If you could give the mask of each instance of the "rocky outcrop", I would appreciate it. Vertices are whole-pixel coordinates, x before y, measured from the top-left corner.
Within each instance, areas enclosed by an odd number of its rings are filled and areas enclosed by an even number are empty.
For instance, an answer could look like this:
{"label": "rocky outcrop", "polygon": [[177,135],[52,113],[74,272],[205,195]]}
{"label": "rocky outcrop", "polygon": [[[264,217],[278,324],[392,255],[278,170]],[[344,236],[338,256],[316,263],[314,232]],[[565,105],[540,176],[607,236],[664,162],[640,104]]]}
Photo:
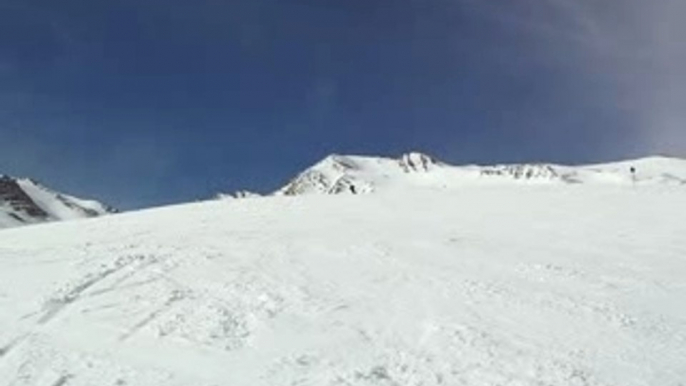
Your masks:
{"label": "rocky outcrop", "polygon": [[0,176],[0,203],[4,204],[6,210],[11,217],[21,222],[26,222],[26,217],[40,220],[49,218],[49,214],[39,207],[25,191],[21,188],[16,179],[6,176]]}

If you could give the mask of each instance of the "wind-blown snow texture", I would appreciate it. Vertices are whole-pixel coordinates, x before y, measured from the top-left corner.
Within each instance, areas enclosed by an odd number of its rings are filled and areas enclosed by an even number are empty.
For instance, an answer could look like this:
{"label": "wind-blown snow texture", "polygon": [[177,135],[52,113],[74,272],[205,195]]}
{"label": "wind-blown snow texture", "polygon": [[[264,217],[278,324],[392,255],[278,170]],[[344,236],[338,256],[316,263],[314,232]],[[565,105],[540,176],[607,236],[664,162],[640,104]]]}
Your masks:
{"label": "wind-blown snow texture", "polygon": [[[644,183],[576,184],[418,184],[380,190],[368,195],[308,195],[213,201],[91,219],[0,231],[0,385],[45,386],[383,385],[682,386],[686,383],[686,194],[681,184],[648,183],[664,173],[684,177],[681,160],[643,160]],[[620,175],[628,165],[601,166]]]}
{"label": "wind-blown snow texture", "polygon": [[95,217],[115,212],[114,210],[96,201],[85,200],[53,191],[29,179],[20,179],[0,175],[0,228],[5,228],[37,223]]}

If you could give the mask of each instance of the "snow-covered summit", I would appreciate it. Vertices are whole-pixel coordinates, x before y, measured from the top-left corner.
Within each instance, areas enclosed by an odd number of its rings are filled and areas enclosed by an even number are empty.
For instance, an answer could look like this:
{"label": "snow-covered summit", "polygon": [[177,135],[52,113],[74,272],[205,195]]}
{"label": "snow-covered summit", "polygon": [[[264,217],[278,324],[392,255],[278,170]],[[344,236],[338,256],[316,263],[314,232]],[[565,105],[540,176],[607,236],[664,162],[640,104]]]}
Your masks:
{"label": "snow-covered summit", "polygon": [[420,187],[441,188],[459,187],[468,184],[519,183],[600,184],[686,184],[686,160],[666,157],[651,157],[614,163],[593,165],[571,166],[543,163],[507,164],[483,166],[472,165],[464,166],[453,166],[427,154],[412,152],[396,158],[357,156],[331,155],[301,173],[274,194],[292,196],[310,194],[364,194],[391,187],[404,188]]}
{"label": "snow-covered summit", "polygon": [[357,194],[370,193],[385,185],[404,181],[404,174],[421,174],[433,171],[446,165],[428,155],[415,152],[405,154],[397,159],[378,157],[331,155],[299,174],[285,186],[278,190],[273,194],[291,196],[315,193],[324,194]]}
{"label": "snow-covered summit", "polygon": [[6,228],[36,223],[94,217],[115,212],[115,210],[97,201],[82,199],[54,191],[33,180],[25,178],[16,178],[0,174],[0,228]]}

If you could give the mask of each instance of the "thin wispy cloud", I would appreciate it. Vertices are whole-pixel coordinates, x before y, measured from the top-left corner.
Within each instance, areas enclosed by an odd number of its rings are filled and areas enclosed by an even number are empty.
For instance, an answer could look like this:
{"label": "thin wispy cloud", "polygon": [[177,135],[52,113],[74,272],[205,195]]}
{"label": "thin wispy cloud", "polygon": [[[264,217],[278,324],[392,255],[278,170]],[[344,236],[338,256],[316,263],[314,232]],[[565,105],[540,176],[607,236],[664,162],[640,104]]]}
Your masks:
{"label": "thin wispy cloud", "polygon": [[466,0],[465,4],[479,15],[496,22],[530,42],[546,54],[549,60],[566,64],[571,70],[570,75],[602,85],[598,90],[587,90],[579,95],[597,104],[619,109],[625,116],[625,132],[635,143],[635,151],[645,153],[670,153],[680,155],[686,154],[686,42],[686,24],[681,20],[686,11],[686,2],[675,0],[606,2],[594,0],[530,0],[518,2],[481,2]]}

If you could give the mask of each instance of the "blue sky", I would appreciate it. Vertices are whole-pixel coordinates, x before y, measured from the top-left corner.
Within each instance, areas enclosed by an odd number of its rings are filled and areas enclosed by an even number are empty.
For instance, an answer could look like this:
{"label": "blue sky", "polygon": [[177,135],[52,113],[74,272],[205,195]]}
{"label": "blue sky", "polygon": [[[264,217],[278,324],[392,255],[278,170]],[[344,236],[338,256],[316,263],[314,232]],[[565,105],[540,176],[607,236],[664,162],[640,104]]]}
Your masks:
{"label": "blue sky", "polygon": [[685,155],[686,144],[681,126],[686,97],[683,45],[678,40],[681,22],[669,16],[684,8],[677,2],[646,8],[646,2],[629,0],[614,9],[590,0],[495,1],[457,0],[396,0],[391,2],[363,0],[108,0],[0,0],[0,173],[31,176],[54,188],[96,198],[125,209],[208,198],[216,193],[244,189],[269,191],[329,153],[396,155],[409,150],[422,150],[452,163],[544,161],[571,163],[595,162],[658,153]]}

